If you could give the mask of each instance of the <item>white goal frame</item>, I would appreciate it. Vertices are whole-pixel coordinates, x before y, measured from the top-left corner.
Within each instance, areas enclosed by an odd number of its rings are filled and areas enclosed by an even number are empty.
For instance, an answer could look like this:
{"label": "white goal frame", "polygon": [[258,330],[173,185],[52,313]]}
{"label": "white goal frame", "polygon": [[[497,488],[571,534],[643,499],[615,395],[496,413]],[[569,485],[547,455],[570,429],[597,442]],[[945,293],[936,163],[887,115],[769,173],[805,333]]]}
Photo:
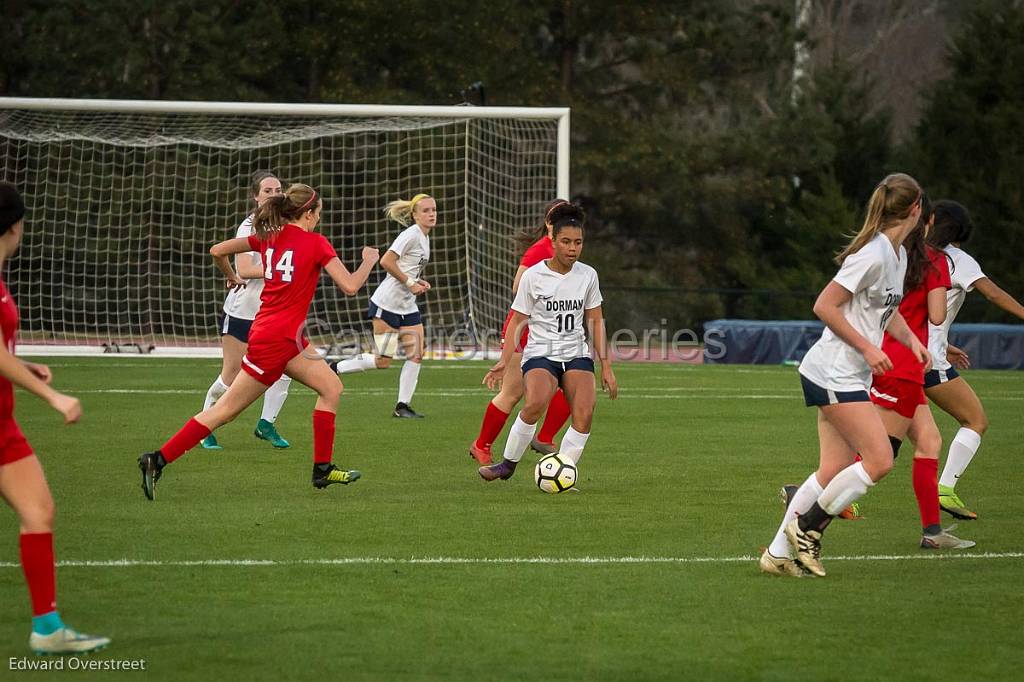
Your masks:
{"label": "white goal frame", "polygon": [[[570,109],[562,107],[432,106],[215,102],[123,100],[0,97],[0,110],[95,113],[229,115],[279,117],[297,116],[312,117],[395,118],[544,120],[557,122],[556,181],[555,196],[568,198],[570,194]],[[104,347],[100,345],[27,344],[19,345],[19,355],[85,355],[110,354],[113,349],[120,358],[133,354],[169,357],[220,357],[220,346],[202,347],[160,346],[142,349]],[[463,353],[451,348],[440,348],[435,355],[439,357],[462,357]],[[468,169],[470,153],[467,146],[465,155]],[[467,314],[471,320],[474,312],[470,309]],[[472,308],[472,297],[468,307]]]}

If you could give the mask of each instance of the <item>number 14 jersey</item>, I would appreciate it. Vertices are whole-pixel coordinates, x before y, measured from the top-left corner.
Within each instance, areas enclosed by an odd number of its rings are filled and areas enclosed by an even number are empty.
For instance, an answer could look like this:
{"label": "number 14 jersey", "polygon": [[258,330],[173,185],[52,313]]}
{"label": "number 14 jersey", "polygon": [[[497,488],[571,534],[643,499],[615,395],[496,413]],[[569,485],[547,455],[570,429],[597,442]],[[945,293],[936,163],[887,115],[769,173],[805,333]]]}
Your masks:
{"label": "number 14 jersey", "polygon": [[254,337],[295,340],[306,319],[311,301],[315,293],[321,271],[336,255],[335,250],[323,235],[315,232],[307,232],[294,224],[287,224],[269,240],[265,241],[253,235],[248,238],[251,249],[260,253],[264,269],[264,285],[261,297],[261,305],[250,331],[250,343]]}
{"label": "number 14 jersey", "polygon": [[[568,362],[579,357],[590,357],[590,352],[587,344],[584,311],[599,307],[602,301],[597,272],[586,264],[575,262],[571,270],[563,275],[552,270],[544,260],[523,272],[512,309],[529,317],[529,340],[523,352],[523,361],[543,357],[558,362]],[[510,333],[508,338],[519,338],[519,333]]]}

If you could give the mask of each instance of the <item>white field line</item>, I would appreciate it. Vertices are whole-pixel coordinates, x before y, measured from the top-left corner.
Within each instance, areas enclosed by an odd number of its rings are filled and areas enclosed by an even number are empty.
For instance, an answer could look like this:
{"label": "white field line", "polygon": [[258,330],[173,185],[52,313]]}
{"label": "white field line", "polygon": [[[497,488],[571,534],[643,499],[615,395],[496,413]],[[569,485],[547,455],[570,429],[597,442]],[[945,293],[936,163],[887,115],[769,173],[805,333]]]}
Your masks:
{"label": "white field line", "polygon": [[[702,564],[721,564],[753,562],[758,558],[753,556],[715,557],[670,557],[648,556],[594,557],[517,557],[495,558],[453,557],[440,556],[403,558],[389,557],[356,557],[276,560],[268,559],[141,560],[128,559],[94,560],[64,560],[57,563],[59,567],[118,568],[149,567],[257,567],[387,565],[512,565],[534,564],[541,565]],[[1005,552],[1001,553],[971,553],[880,555],[852,555],[827,557],[827,561],[859,561],[863,562],[890,561],[938,561],[1024,559],[1024,552]],[[19,568],[21,564],[14,562],[0,562],[0,568]]]}
{"label": "white field line", "polygon": [[[638,399],[661,400],[684,399],[759,400],[797,400],[800,396],[800,391],[791,391],[783,393],[728,393],[731,389],[691,388],[681,387],[677,389],[664,389],[644,388],[645,391],[660,391],[660,393],[632,393],[628,390],[620,390],[619,399]],[[199,389],[76,389],[66,387],[61,389],[73,395],[96,394],[157,395],[200,395]],[[439,390],[418,390],[417,395],[427,397],[470,397],[494,394],[483,388],[452,388]],[[373,388],[349,388],[344,397],[394,395],[394,389]],[[1012,394],[997,394],[985,393],[985,401],[1008,401],[1015,402],[1024,401],[1024,393]],[[311,390],[298,386],[291,391],[312,394]],[[710,393],[715,390],[724,392]]]}

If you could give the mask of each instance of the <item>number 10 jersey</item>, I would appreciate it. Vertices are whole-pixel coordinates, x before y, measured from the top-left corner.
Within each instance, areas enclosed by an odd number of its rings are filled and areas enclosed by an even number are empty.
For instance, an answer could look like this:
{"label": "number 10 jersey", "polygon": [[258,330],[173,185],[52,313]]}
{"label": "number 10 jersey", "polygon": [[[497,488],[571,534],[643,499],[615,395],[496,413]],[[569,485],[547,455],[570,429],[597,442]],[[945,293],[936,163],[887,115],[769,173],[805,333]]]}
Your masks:
{"label": "number 10 jersey", "polygon": [[[599,307],[602,301],[597,272],[586,264],[575,262],[569,272],[563,275],[552,270],[544,260],[524,271],[520,281],[518,291],[512,306],[513,310],[528,316],[529,340],[523,352],[523,361],[541,357],[558,362],[568,362],[579,357],[590,357],[590,351],[587,344],[584,311]],[[510,329],[509,339],[519,339],[519,332]]]}

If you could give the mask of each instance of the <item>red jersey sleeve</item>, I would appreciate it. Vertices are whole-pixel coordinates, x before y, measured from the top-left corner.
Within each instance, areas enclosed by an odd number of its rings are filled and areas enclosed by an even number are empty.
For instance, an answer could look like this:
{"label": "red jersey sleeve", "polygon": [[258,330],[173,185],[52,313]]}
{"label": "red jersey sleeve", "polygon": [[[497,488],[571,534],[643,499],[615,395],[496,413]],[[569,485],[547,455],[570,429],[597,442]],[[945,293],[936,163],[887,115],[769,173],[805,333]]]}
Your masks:
{"label": "red jersey sleeve", "polygon": [[325,267],[333,258],[337,257],[336,251],[327,239],[322,235],[318,235],[320,238],[318,246],[317,260],[318,264],[321,268]]}
{"label": "red jersey sleeve", "polygon": [[261,240],[255,235],[251,235],[247,238],[251,251],[261,251]]}
{"label": "red jersey sleeve", "polygon": [[529,268],[544,260],[553,256],[553,247],[549,238],[545,237],[536,242],[528,248],[522,257],[520,262],[520,266]]}
{"label": "red jersey sleeve", "polygon": [[927,252],[931,265],[925,278],[925,290],[930,291],[937,288],[951,288],[951,282],[948,261],[944,254],[935,249],[929,247]]}

